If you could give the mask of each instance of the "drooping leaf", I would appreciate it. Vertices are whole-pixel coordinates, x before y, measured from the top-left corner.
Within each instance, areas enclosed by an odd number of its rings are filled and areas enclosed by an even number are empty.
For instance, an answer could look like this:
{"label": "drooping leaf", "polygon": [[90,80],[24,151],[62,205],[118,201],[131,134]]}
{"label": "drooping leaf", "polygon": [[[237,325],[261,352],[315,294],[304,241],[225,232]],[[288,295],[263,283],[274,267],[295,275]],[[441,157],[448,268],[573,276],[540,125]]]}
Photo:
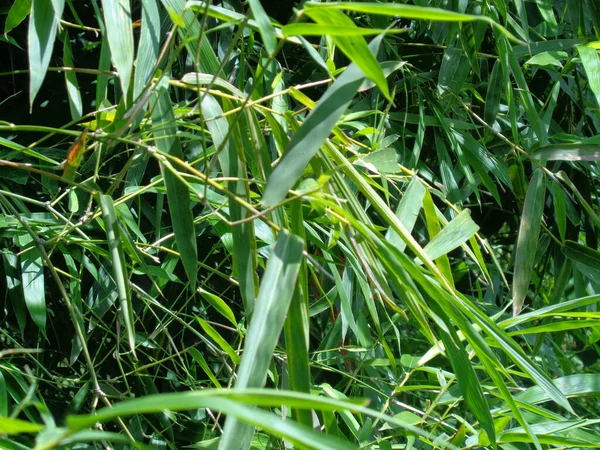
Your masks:
{"label": "drooping leaf", "polygon": [[[266,206],[273,206],[282,200],[290,189],[296,184],[309,162],[323,144],[361,85],[365,76],[356,64],[351,64],[326,92],[319,101],[292,139],[283,157],[272,173],[268,180],[267,185],[262,201]],[[376,55],[381,39],[377,36],[369,46],[371,51]]]}
{"label": "drooping leaf", "polygon": [[540,169],[536,169],[530,181],[525,200],[519,230],[518,238],[516,246],[513,288],[513,315],[517,316],[522,309],[532,275],[534,260],[534,256],[537,248],[546,195],[545,178],[545,173]]}
{"label": "drooping leaf", "polygon": [[30,74],[30,87],[29,92],[30,110],[41,87],[46,75],[53,49],[57,31],[58,20],[51,2],[47,0],[33,0],[29,23],[28,40],[29,46],[28,50]]}
{"label": "drooping leaf", "polygon": [[453,219],[426,245],[424,249],[433,261],[434,260],[448,253],[466,242],[479,230],[479,227],[471,218],[470,210],[466,209]]}
{"label": "drooping leaf", "polygon": [[31,317],[44,336],[46,335],[46,327],[47,319],[45,285],[42,257],[39,249],[34,245],[33,238],[28,235],[22,235],[19,240],[20,247],[25,250],[20,257],[21,269],[21,282],[26,305]]}
{"label": "drooping leaf", "polygon": [[[265,273],[261,283],[257,303],[258,307],[253,314],[246,337],[242,361],[239,368],[235,385],[235,389],[242,389],[263,386],[266,380],[267,372],[276,344],[284,324],[285,319],[292,297],[302,258],[303,244],[302,240],[297,237],[286,232],[281,232],[269,259]],[[225,424],[223,434],[218,448],[230,450],[238,449],[245,450],[249,448],[252,435],[254,431],[253,427],[240,422],[233,418],[228,418]]]}
{"label": "drooping leaf", "polygon": [[[363,37],[359,36],[358,34],[340,35],[332,36],[333,40],[341,51],[371,80],[375,83],[387,99],[391,100],[389,90],[385,76],[379,63],[376,58],[376,52],[372,52]],[[345,27],[352,29],[358,28],[351,19],[338,10],[331,10],[327,11],[316,8],[310,8],[305,12],[320,25]]]}
{"label": "drooping leaf", "polygon": [[30,13],[32,2],[34,0],[15,0],[12,5],[10,9],[6,18],[4,29],[4,34],[8,34],[11,30],[18,26]]}
{"label": "drooping leaf", "polygon": [[[198,256],[196,236],[188,187],[167,167],[163,167],[163,175],[167,192],[168,204],[177,246],[186,273],[192,289],[195,289],[198,264],[197,260]],[[159,83],[154,94],[155,100],[152,116],[155,129],[154,134],[157,146],[161,151],[174,157],[182,159],[183,155],[179,139],[176,135],[177,129],[175,125],[174,115],[169,95],[168,79],[164,77]]]}
{"label": "drooping leaf", "polygon": [[104,20],[111,57],[112,62],[119,76],[119,80],[125,101],[127,104],[127,96],[133,70],[134,54],[134,44],[130,0],[104,0],[102,3],[104,14]]}
{"label": "drooping leaf", "polygon": [[137,98],[142,92],[145,85],[156,68],[160,47],[161,27],[160,16],[156,0],[147,0],[141,3],[142,13],[140,37],[135,67],[133,90],[133,99]]}
{"label": "drooping leaf", "polygon": [[542,161],[596,161],[600,160],[600,146],[596,144],[572,143],[574,144],[556,144],[543,146],[535,151],[532,156],[536,159]]}

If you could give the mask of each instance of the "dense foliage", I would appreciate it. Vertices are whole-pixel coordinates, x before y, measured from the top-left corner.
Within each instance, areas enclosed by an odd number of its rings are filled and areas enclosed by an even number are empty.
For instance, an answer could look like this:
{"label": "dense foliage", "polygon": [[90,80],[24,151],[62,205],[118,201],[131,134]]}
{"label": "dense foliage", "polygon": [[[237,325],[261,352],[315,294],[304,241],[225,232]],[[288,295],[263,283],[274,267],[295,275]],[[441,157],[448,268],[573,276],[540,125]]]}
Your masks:
{"label": "dense foliage", "polygon": [[600,270],[598,192],[600,148],[600,6],[595,0],[397,0],[393,2],[192,1],[178,0],[18,0],[1,2],[0,204],[0,448],[202,448],[429,449],[484,448],[509,450],[600,447],[600,347]]}

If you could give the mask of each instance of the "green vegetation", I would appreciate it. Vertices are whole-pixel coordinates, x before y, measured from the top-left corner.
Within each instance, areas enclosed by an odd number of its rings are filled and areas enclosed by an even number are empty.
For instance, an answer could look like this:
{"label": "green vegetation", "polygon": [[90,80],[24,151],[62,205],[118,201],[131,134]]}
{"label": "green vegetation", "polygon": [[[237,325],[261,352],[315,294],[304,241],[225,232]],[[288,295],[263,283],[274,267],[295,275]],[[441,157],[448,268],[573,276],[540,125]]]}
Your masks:
{"label": "green vegetation", "polygon": [[401,0],[384,2],[198,1],[170,0],[18,0],[1,2],[0,208],[0,449],[185,448],[212,449],[566,449],[600,448],[600,253],[598,249],[600,129],[600,8],[595,0]]}

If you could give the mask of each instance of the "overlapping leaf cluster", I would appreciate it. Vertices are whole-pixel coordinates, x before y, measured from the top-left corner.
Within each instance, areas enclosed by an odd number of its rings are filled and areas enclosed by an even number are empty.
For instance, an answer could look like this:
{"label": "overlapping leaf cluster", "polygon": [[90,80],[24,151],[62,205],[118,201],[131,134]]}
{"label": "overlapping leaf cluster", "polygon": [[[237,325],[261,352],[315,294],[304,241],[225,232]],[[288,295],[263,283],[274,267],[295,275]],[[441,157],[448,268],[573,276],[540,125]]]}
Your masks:
{"label": "overlapping leaf cluster", "polygon": [[[443,448],[597,448],[600,441],[597,398],[600,394],[599,331],[598,173],[600,116],[600,9],[594,1],[491,1],[301,2],[286,25],[275,22],[265,1],[92,0],[87,4],[62,0],[17,0],[5,11],[4,42],[29,63],[0,75],[27,78],[29,89],[6,98],[0,124],[0,218],[2,313],[0,332],[0,446],[8,448],[290,448],[342,449]],[[48,105],[49,90],[63,92],[62,127],[7,114],[11,101],[27,102],[33,112]]]}

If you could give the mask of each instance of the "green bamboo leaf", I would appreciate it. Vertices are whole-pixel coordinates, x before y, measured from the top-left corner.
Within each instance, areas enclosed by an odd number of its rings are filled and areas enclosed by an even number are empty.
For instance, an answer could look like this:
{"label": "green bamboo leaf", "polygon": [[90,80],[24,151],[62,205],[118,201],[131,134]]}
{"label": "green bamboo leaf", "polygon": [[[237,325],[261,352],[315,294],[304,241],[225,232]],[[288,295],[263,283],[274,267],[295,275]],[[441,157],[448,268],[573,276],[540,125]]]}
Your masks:
{"label": "green bamboo leaf", "polygon": [[440,335],[444,344],[445,351],[449,359],[457,379],[462,394],[470,410],[481,424],[493,448],[497,448],[496,441],[496,434],[493,420],[489,405],[486,399],[480,382],[474,370],[468,355],[463,344],[459,340],[455,330],[448,324],[449,333],[440,329]]}
{"label": "green bamboo leaf", "polygon": [[[294,136],[281,160],[269,177],[267,185],[262,201],[265,206],[272,206],[281,201],[300,178],[306,167],[330,134],[340,117],[345,113],[350,102],[360,87],[365,77],[363,73],[355,64],[351,64],[325,93]],[[369,46],[373,54],[377,53],[382,37],[376,37]]]}
{"label": "green bamboo leaf", "polygon": [[181,80],[184,83],[196,86],[208,85],[217,86],[227,90],[238,97],[242,100],[248,96],[236,87],[222,78],[209,74],[195,72],[191,72],[184,75]]}
{"label": "green bamboo leaf", "polygon": [[[357,34],[351,35],[341,36],[333,36],[334,41],[338,47],[364,74],[368,78],[376,84],[386,98],[391,101],[391,99],[385,76],[379,63],[376,58],[376,52],[372,52],[363,37]],[[308,16],[320,25],[344,27],[353,30],[358,28],[351,19],[340,11],[334,10],[324,11],[326,10],[308,8],[306,12]]]}
{"label": "green bamboo leaf", "polygon": [[203,330],[208,334],[227,355],[231,358],[232,362],[236,365],[240,363],[240,359],[236,352],[222,336],[207,322],[199,317],[196,317]]}
{"label": "green bamboo leaf", "polygon": [[444,55],[438,77],[438,91],[442,93],[447,90],[454,92],[460,92],[463,86],[469,71],[469,58],[466,56],[464,51],[454,47],[449,47],[446,51]]}
{"label": "green bamboo leaf", "polygon": [[217,388],[221,389],[222,387],[219,381],[215,377],[213,373],[201,352],[199,352],[195,347],[189,347],[188,351],[206,374],[214,385]]}
{"label": "green bamboo leaf", "polygon": [[342,36],[370,36],[388,33],[393,34],[405,33],[407,30],[397,29],[388,29],[352,27],[335,25],[326,25],[307,23],[294,23],[283,26],[281,30],[284,36],[319,36],[328,35],[333,37]]}
{"label": "green bamboo leaf", "polygon": [[11,435],[25,433],[33,433],[41,431],[44,427],[42,425],[33,423],[26,421],[14,418],[4,417],[0,417],[0,433],[5,433]]}
{"label": "green bamboo leaf", "polygon": [[556,144],[543,146],[535,151],[532,156],[534,158],[541,161],[596,161],[600,160],[600,145],[594,144],[574,143],[572,144]]}
{"label": "green bamboo leaf", "polygon": [[[600,374],[593,374],[579,374],[561,377],[553,380],[554,385],[567,397],[600,396]],[[538,386],[534,386],[516,395],[516,399],[521,402],[531,404],[539,404],[551,400],[546,392],[545,392]]]}
{"label": "green bamboo leaf", "polygon": [[534,173],[530,182],[525,199],[516,247],[513,289],[513,315],[516,316],[520,313],[526,296],[532,273],[535,253],[537,248],[545,201],[546,185],[544,172],[538,168]]}
{"label": "green bamboo leaf", "polygon": [[[83,318],[82,307],[81,284],[80,275],[74,259],[67,249],[63,247],[61,250],[71,278],[69,281],[69,290],[71,297],[71,301],[76,312],[75,317],[84,336],[84,339],[87,339],[86,334],[87,334],[85,324]],[[72,341],[71,355],[69,359],[71,364],[74,364],[81,352],[83,343],[81,343],[76,332]]]}
{"label": "green bamboo leaf", "polygon": [[448,223],[424,248],[425,251],[433,261],[434,260],[448,253],[468,241],[480,228],[471,218],[470,210],[466,209]]}
{"label": "green bamboo leaf", "polygon": [[129,280],[125,259],[121,242],[121,235],[117,215],[112,197],[105,195],[99,195],[98,199],[102,212],[107,240],[112,263],[113,276],[117,289],[122,317],[125,324],[126,331],[131,352],[135,355],[135,343],[134,314],[131,299],[131,291],[128,284]]}
{"label": "green bamboo leaf", "polygon": [[390,16],[394,17],[398,16],[407,19],[417,19],[448,22],[460,22],[483,21],[498,29],[502,33],[514,42],[520,43],[520,41],[515,37],[505,28],[487,16],[464,14],[439,8],[390,3],[369,3],[371,2],[357,3],[334,2],[326,3],[316,3],[308,2],[303,6],[307,10],[315,8],[330,9],[335,9]]}
{"label": "green bamboo leaf", "polygon": [[[540,112],[536,107],[528,84],[518,60],[512,52],[507,40],[502,38],[499,43],[499,48],[505,55],[508,60],[508,64],[518,87],[517,94],[520,98],[524,108],[526,116],[532,128],[536,135],[539,142],[544,145],[547,141],[547,133],[543,121],[540,116]],[[507,85],[506,89],[511,89]]]}
{"label": "green bamboo leaf", "polygon": [[111,60],[119,76],[119,80],[125,102],[127,102],[129,87],[133,70],[134,54],[134,44],[132,24],[132,19],[129,0],[104,0],[102,3],[104,14],[104,21],[111,54]]}
{"label": "green bamboo leaf", "polygon": [[567,60],[569,56],[566,52],[558,51],[551,52],[543,52],[535,55],[528,60],[523,64],[528,65],[532,65],[536,66],[549,68],[550,66],[554,66],[559,68],[563,68],[563,61]]}
{"label": "green bamboo leaf", "polygon": [[[219,62],[214,51],[212,42],[202,32],[204,28],[199,19],[201,19],[207,6],[205,2],[197,2],[197,12],[192,11],[193,2],[184,0],[161,0],[163,5],[171,9],[173,13],[182,18],[186,27],[178,27],[178,33],[181,39],[185,41],[185,45],[190,55],[194,57],[199,54],[199,58],[200,70],[205,73],[216,74],[219,67]],[[244,20],[243,14],[241,19]]]}
{"label": "green bamboo leaf", "polygon": [[[266,270],[261,283],[257,301],[257,308],[252,316],[246,337],[242,361],[239,368],[235,385],[235,389],[262,387],[266,380],[267,372],[276,345],[283,327],[285,319],[293,294],[298,274],[300,269],[304,245],[301,239],[286,232],[280,232],[277,241],[269,258]],[[244,450],[248,449],[254,431],[253,427],[239,422],[233,418],[227,418],[219,446],[222,449],[233,450],[237,449]]]}
{"label": "green bamboo leaf", "polygon": [[567,201],[569,201],[565,193],[561,187],[555,182],[551,182],[548,186],[550,192],[552,196],[554,209],[554,215],[561,239],[564,241],[566,236],[567,222],[567,212],[566,205]]}
{"label": "green bamboo leaf", "polygon": [[[215,146],[221,150],[218,156],[220,165],[224,176],[233,179],[227,183],[228,190],[237,196],[249,200],[249,192],[247,184],[244,180],[247,176],[240,157],[243,153],[244,139],[238,123],[234,123],[232,133],[227,118],[223,117],[223,110],[215,98],[210,95],[204,95],[201,104],[201,109]],[[234,264],[234,274],[238,279],[247,316],[251,315],[254,307],[256,292],[256,241],[253,222],[244,222],[232,228],[233,242],[232,252]],[[230,202],[229,207],[231,220],[236,222],[248,218],[248,211],[236,202]],[[225,100],[223,104],[229,105]]]}
{"label": "green bamboo leaf", "polygon": [[[290,382],[290,387],[293,391],[309,394],[312,385],[309,361],[309,341],[310,329],[308,271],[306,260],[302,258],[297,281],[284,326],[284,332]],[[306,232],[301,202],[294,202],[291,206],[291,231],[303,240],[306,240]],[[294,409],[292,412],[296,422],[309,426],[313,425],[312,413],[308,410]]]}
{"label": "green bamboo leaf", "polygon": [[566,256],[574,261],[587,267],[591,272],[597,276],[600,276],[600,252],[596,250],[573,241],[567,240],[564,244],[562,251]]}
{"label": "green bamboo leaf", "polygon": [[[247,16],[231,10],[218,6],[208,5],[208,15],[213,18],[229,23],[239,23],[246,20],[246,26],[253,31],[260,31],[259,21],[252,19],[247,20]],[[188,0],[184,7],[197,11],[205,12],[206,7],[206,2],[201,0]],[[275,36],[280,39],[284,37],[280,28],[274,27]],[[298,39],[298,38],[293,37],[287,41],[297,44],[302,44],[302,38]],[[172,2],[173,0],[162,0]]]}
{"label": "green bamboo leaf", "polygon": [[11,30],[18,26],[30,13],[32,2],[34,0],[15,0],[13,4],[10,9],[6,18],[4,29],[4,34],[8,34]]}
{"label": "green bamboo leaf", "polygon": [[[65,71],[65,79],[70,109],[73,120],[79,119],[83,113],[83,107],[81,95],[81,92],[78,85],[76,73],[71,71]],[[74,65],[70,41],[68,33],[65,33],[63,40],[63,62],[66,67],[74,67]]]}
{"label": "green bamboo leaf", "polygon": [[577,47],[577,48],[588,79],[589,87],[596,99],[597,106],[600,106],[600,58],[596,49],[587,46],[581,45]]}
{"label": "green bamboo leaf", "polygon": [[501,95],[503,90],[503,82],[502,65],[500,61],[496,61],[492,70],[488,83],[488,87],[485,100],[484,119],[487,123],[491,125],[495,122],[500,106]]}
{"label": "green bamboo leaf", "polygon": [[259,0],[247,0],[253,15],[259,27],[259,31],[266,49],[269,56],[274,56],[275,51],[277,46],[277,42],[273,26],[262,5]]}
{"label": "green bamboo leaf", "polygon": [[584,0],[587,9],[585,17],[589,17],[596,28],[596,32],[600,32],[600,5],[597,1],[593,0]]}
{"label": "green bamboo leaf", "polygon": [[568,330],[572,330],[584,328],[589,328],[600,327],[600,321],[596,319],[592,320],[576,320],[571,320],[559,321],[548,324],[536,326],[514,331],[509,333],[509,336],[545,333],[558,332]]}
{"label": "green bamboo leaf", "polygon": [[152,75],[157,62],[160,48],[161,26],[160,15],[157,2],[156,0],[146,0],[141,3],[142,14],[141,23],[140,37],[135,68],[133,91],[133,99],[137,98],[142,92],[146,84]]}
{"label": "green bamboo leaf", "polygon": [[[420,211],[426,191],[425,187],[415,175],[411,180],[399,203],[395,213],[396,217],[402,222],[408,232],[411,233],[414,227]],[[402,251],[406,248],[406,244],[391,227],[387,232],[385,237],[387,241],[397,248]]]}
{"label": "green bamboo leaf", "polygon": [[555,52],[568,50],[585,42],[581,39],[556,39],[554,40],[547,40],[536,42],[531,42],[525,45],[518,45],[513,47],[513,53],[516,58],[522,58],[526,57],[528,58],[544,52]]}
{"label": "green bamboo leaf", "polygon": [[[438,210],[433,201],[431,193],[427,191],[424,197],[423,207],[427,231],[430,240],[434,240],[441,231],[441,223],[440,218],[438,215]],[[452,270],[448,256],[444,254],[439,256],[435,263],[441,273],[452,286],[453,284],[453,279]],[[424,252],[429,256],[431,260],[434,260],[424,248]],[[417,264],[421,263],[417,257],[415,261]]]}
{"label": "green bamboo leaf", "polygon": [[554,13],[552,0],[536,0],[537,7],[547,27],[549,32],[556,36],[558,29],[558,24]]}
{"label": "green bamboo leaf", "polygon": [[[197,248],[196,235],[188,187],[173,173],[163,167],[163,175],[167,192],[168,204],[177,246],[183,265],[192,289],[195,290],[197,271]],[[164,77],[158,83],[154,96],[156,100],[152,114],[153,123],[155,128],[154,135],[158,149],[172,156],[183,159],[183,155],[179,139],[176,135],[177,131],[175,124],[175,119],[169,94],[168,78]]]}
{"label": "green bamboo leaf", "polygon": [[21,281],[26,305],[31,317],[44,336],[46,336],[46,326],[47,318],[44,275],[42,257],[39,249],[34,245],[33,238],[29,234],[18,237],[19,245],[22,249],[30,248],[20,256],[21,274]]}
{"label": "green bamboo leaf", "polygon": [[213,294],[199,287],[199,291],[205,300],[206,300],[224,317],[232,324],[237,327],[238,325],[233,312],[226,302],[222,300],[219,296]]}
{"label": "green bamboo leaf", "polygon": [[36,96],[44,80],[50,61],[56,36],[58,23],[60,18],[56,16],[52,3],[47,0],[33,0],[28,32],[29,52],[30,84],[30,108],[32,107]]}

